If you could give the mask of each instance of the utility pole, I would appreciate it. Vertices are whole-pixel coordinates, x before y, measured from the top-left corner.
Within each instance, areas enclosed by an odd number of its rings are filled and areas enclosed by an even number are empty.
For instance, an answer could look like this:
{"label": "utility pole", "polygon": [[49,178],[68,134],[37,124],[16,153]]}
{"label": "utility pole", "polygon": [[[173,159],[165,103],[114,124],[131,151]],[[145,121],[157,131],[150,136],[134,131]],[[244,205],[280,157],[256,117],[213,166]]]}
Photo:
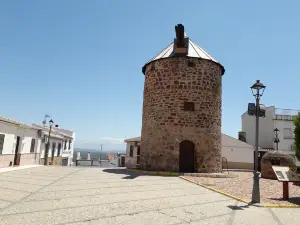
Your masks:
{"label": "utility pole", "polygon": [[102,149],[103,144],[99,145],[101,146],[100,159],[100,164],[101,166],[101,161]]}

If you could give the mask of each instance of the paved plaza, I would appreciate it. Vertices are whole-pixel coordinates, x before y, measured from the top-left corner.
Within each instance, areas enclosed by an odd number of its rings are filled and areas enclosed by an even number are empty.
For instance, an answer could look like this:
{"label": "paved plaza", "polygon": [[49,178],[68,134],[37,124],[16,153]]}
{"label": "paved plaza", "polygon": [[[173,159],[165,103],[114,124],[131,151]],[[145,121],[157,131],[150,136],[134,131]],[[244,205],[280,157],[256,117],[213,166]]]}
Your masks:
{"label": "paved plaza", "polygon": [[70,167],[50,167],[42,166],[17,170],[0,174],[0,225],[7,225],[42,225],[66,224],[87,225],[132,224],[137,225],[184,224],[234,224],[238,225],[245,224],[265,225],[282,224],[299,224],[300,209],[271,209],[245,206],[245,204],[206,189],[176,177],[150,176],[129,173],[122,169],[112,168]]}

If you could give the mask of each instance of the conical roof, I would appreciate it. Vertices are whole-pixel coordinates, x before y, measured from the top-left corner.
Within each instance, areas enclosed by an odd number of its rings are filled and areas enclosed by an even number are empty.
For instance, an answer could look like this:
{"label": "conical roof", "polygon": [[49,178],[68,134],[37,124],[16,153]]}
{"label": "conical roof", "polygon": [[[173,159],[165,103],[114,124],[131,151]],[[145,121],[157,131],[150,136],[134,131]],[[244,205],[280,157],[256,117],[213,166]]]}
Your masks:
{"label": "conical roof", "polygon": [[[221,66],[223,71],[222,74],[224,74],[225,70],[223,66],[208,53],[198,45],[195,43],[184,33],[184,39],[186,39],[187,43],[186,45],[187,49],[187,54],[185,55],[186,57],[199,58],[213,61]],[[155,56],[144,65],[142,70],[144,74],[145,72],[146,66],[150,63],[157,60],[165,58],[170,58],[175,56],[176,42],[176,37],[173,42]]]}

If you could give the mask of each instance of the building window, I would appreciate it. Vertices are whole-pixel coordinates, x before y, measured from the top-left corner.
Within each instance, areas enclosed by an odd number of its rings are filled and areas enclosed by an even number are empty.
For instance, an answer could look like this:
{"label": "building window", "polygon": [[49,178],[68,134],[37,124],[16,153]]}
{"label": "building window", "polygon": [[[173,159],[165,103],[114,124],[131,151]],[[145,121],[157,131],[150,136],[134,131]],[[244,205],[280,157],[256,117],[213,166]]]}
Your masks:
{"label": "building window", "polygon": [[184,111],[195,111],[195,109],[194,102],[184,102]]}
{"label": "building window", "polygon": [[155,69],[155,62],[152,62],[152,64],[150,70],[150,71],[154,71]]}
{"label": "building window", "polygon": [[195,67],[195,63],[190,61],[188,63],[188,67]]}
{"label": "building window", "polygon": [[52,144],[52,150],[51,154],[52,152],[51,156],[51,160],[53,163],[55,152],[56,144],[54,141]]}
{"label": "building window", "polygon": [[57,156],[60,156],[60,153],[62,144],[60,143],[59,142],[58,147]]}
{"label": "building window", "polygon": [[137,155],[140,156],[140,146],[138,146],[137,149]]}
{"label": "building window", "polygon": [[0,154],[2,154],[4,144],[5,136],[4,134],[0,134]]}
{"label": "building window", "polygon": [[292,139],[293,137],[293,132],[291,128],[285,128],[284,127],[283,132],[284,139]]}
{"label": "building window", "polygon": [[65,140],[64,145],[64,150],[68,149],[67,148],[67,140]]}
{"label": "building window", "polygon": [[71,139],[69,142],[68,148],[70,151],[71,147]]}
{"label": "building window", "polygon": [[130,145],[130,157],[133,157],[134,146],[132,145]]}
{"label": "building window", "polygon": [[34,153],[35,147],[35,139],[32,138],[31,142],[30,153]]}

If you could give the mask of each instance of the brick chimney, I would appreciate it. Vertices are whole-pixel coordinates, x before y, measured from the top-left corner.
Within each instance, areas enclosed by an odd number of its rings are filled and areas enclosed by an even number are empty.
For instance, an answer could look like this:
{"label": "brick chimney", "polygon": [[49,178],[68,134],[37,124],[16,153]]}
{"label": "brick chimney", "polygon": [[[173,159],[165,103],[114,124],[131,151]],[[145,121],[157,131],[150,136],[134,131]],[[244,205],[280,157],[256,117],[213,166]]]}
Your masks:
{"label": "brick chimney", "polygon": [[174,49],[173,51],[175,56],[187,56],[188,54],[188,47],[189,39],[185,33],[184,30],[184,26],[181,24],[179,24],[175,26],[176,37],[174,40]]}

